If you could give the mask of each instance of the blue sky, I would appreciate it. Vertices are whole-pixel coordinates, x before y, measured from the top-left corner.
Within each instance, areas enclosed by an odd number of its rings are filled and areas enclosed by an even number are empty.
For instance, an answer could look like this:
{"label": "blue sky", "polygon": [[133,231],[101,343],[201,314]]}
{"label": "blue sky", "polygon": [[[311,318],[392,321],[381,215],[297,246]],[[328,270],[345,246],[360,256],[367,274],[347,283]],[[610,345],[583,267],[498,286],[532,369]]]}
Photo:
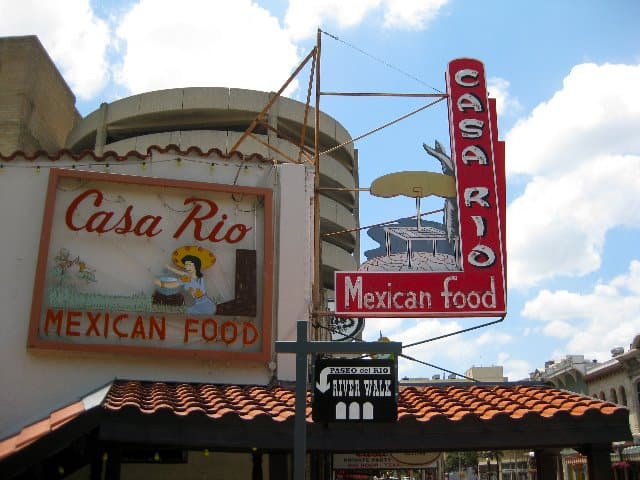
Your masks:
{"label": "blue sky", "polygon": [[[170,0],[70,0],[55,2],[0,0],[0,36],[37,34],[76,95],[78,110],[85,116],[101,103],[148,90],[193,86],[228,86],[276,91],[315,44],[317,27],[340,38],[322,37],[322,91],[431,92],[445,89],[444,72],[450,59],[474,56],[485,63],[490,95],[498,99],[500,137],[507,141],[509,312],[503,323],[408,349],[408,355],[459,373],[472,366],[503,365],[510,380],[522,379],[547,360],[569,354],[584,354],[589,358],[607,360],[613,347],[629,345],[640,329],[640,203],[640,29],[640,3],[635,0],[522,2],[510,0],[467,1],[457,0],[278,0],[267,1]],[[450,144],[444,103],[358,141],[361,186],[366,187],[378,176],[400,170],[438,170],[438,165],[422,150],[422,142]],[[341,122],[355,138],[424,104],[423,99],[322,98],[321,108]],[[380,332],[394,340],[410,343],[477,325],[478,319],[370,319],[366,339],[376,339]],[[361,194],[361,225],[368,225],[412,214],[412,199],[378,199]],[[400,361],[401,376],[428,377],[441,372],[414,362]],[[305,99],[307,76],[303,74],[289,96]],[[363,233],[363,251],[372,247]]]}

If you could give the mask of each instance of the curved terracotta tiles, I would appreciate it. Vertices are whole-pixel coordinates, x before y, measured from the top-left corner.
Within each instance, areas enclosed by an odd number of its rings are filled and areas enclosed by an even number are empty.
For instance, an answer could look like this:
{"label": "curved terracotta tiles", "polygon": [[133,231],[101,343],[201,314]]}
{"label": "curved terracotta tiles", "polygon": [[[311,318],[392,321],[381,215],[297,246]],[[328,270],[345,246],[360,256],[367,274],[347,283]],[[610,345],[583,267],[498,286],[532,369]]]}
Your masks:
{"label": "curved terracotta tiles", "polygon": [[[578,417],[585,415],[611,415],[626,409],[619,406],[588,397],[544,386],[503,385],[497,386],[472,384],[460,386],[437,385],[401,387],[398,399],[398,420],[423,422],[446,421],[452,422],[471,421],[491,422],[500,418],[510,421],[521,421],[526,418],[536,417],[544,421],[561,416]],[[142,413],[152,413],[162,410],[171,410],[177,415],[187,415],[198,412],[217,420],[228,415],[247,421],[263,416],[279,423],[294,417],[295,392],[293,387],[195,384],[176,384],[157,382],[115,381],[103,404],[103,408],[114,412],[130,408],[138,409]],[[307,421],[311,422],[311,395],[308,391],[306,413]]]}
{"label": "curved terracotta tiles", "polygon": [[0,441],[0,460],[33,443],[83,414],[85,411],[85,407],[82,401],[78,401],[52,412],[49,416],[43,419],[25,427],[20,431],[14,435]]}
{"label": "curved terracotta tiles", "polygon": [[20,151],[16,151],[8,155],[0,154],[0,160],[11,161],[18,158],[30,161],[41,159],[49,161],[57,161],[64,157],[79,161],[90,159],[93,161],[114,162],[122,162],[134,157],[140,160],[150,157],[151,151],[156,151],[160,153],[174,153],[177,155],[184,155],[195,154],[201,156],[208,156],[215,153],[221,157],[229,159],[236,157],[243,161],[255,161],[267,163],[273,162],[257,153],[253,153],[249,155],[245,155],[237,151],[231,152],[228,154],[223,152],[217,148],[212,148],[206,151],[194,146],[189,147],[187,150],[181,150],[179,145],[171,144],[164,147],[157,145],[148,146],[146,153],[135,151],[130,151],[124,155],[120,155],[113,151],[107,151],[97,156],[93,150],[87,150],[80,152],[73,152],[67,149],[63,149],[56,152],[49,152],[42,150],[31,153]]}
{"label": "curved terracotta tiles", "polygon": [[266,416],[278,422],[284,421],[294,414],[294,403],[293,394],[282,387],[193,384],[176,384],[157,382],[115,381],[102,406],[107,410],[117,411],[132,407],[137,409],[142,413],[153,413],[160,410],[168,409],[178,415],[188,415],[195,412],[202,413],[214,419],[218,419],[228,415],[235,416],[243,420],[251,420],[260,416]]}
{"label": "curved terracotta tiles", "polygon": [[[499,386],[469,384],[459,386],[433,385],[401,387],[398,398],[398,422],[417,422],[434,426],[469,422],[496,423],[513,422],[520,424],[533,420],[544,423],[582,418],[586,421],[610,416],[627,415],[627,408],[585,396],[544,386],[515,385]],[[183,417],[191,415],[205,415],[214,420],[230,417],[249,422],[255,419],[264,418],[277,422],[293,421],[295,413],[295,390],[293,386],[255,386],[152,382],[116,380],[111,385],[103,401],[94,407],[108,412],[133,411],[145,415],[160,413]],[[48,417],[25,427],[15,435],[0,441],[0,459],[10,455],[85,413],[84,402],[76,402],[51,413]],[[312,423],[311,393],[307,392],[306,419]]]}

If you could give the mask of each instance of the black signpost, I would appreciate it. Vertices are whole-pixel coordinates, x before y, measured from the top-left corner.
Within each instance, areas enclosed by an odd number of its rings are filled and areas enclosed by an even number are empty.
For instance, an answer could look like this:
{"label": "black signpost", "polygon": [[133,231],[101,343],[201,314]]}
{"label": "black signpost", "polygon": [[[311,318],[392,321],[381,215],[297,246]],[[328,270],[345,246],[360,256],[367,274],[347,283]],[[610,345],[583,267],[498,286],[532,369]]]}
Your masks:
{"label": "black signpost", "polygon": [[296,387],[294,437],[294,480],[305,480],[305,472],[304,468],[306,452],[306,421],[305,417],[307,382],[307,359],[309,354],[326,353],[369,354],[374,353],[399,355],[402,350],[402,344],[398,342],[353,342],[347,343],[343,342],[309,341],[307,334],[308,322],[300,319],[297,323],[297,341],[275,341],[275,349],[277,353],[296,353]]}
{"label": "black signpost", "polygon": [[376,360],[354,359],[317,358],[315,363],[312,410],[312,415],[314,422],[326,423],[333,422],[393,422],[397,420],[397,398],[396,361],[392,359]]}

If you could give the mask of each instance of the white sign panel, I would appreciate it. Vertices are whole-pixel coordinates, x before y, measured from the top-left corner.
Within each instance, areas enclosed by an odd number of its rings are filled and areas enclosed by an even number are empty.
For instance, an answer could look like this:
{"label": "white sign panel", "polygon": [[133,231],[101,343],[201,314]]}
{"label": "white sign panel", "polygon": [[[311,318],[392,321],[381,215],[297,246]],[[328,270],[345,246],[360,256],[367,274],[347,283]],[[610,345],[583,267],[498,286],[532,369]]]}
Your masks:
{"label": "white sign panel", "polygon": [[333,454],[333,469],[386,469],[427,468],[435,466],[435,462],[440,456],[440,452],[414,452],[392,453],[364,453]]}

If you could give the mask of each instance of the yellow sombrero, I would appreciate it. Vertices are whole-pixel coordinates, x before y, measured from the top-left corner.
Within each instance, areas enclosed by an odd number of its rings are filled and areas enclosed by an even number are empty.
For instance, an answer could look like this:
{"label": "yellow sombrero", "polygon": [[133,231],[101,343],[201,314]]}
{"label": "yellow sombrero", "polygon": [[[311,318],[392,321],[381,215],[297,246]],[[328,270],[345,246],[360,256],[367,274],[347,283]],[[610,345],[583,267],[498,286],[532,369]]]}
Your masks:
{"label": "yellow sombrero", "polygon": [[201,263],[201,269],[205,269],[215,264],[216,258],[212,252],[200,246],[183,246],[176,249],[172,254],[172,262],[177,266],[184,268],[182,260],[186,255],[191,255],[200,259]]}

